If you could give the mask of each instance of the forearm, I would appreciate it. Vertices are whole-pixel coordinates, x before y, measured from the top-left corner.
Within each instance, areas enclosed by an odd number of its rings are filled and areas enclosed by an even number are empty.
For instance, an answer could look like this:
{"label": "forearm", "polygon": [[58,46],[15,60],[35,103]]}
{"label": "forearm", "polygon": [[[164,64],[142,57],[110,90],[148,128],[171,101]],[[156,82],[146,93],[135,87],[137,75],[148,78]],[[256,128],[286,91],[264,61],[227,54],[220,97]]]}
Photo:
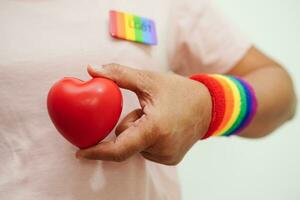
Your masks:
{"label": "forearm", "polygon": [[270,66],[266,66],[249,72],[241,77],[246,80],[252,85],[255,91],[258,103],[258,107],[257,112],[252,122],[247,128],[242,131],[239,135],[244,137],[253,138],[257,138],[262,137],[267,135],[288,120],[292,118],[295,112],[296,102],[296,98],[293,87],[292,81],[290,77],[286,71],[280,67],[275,64]]}

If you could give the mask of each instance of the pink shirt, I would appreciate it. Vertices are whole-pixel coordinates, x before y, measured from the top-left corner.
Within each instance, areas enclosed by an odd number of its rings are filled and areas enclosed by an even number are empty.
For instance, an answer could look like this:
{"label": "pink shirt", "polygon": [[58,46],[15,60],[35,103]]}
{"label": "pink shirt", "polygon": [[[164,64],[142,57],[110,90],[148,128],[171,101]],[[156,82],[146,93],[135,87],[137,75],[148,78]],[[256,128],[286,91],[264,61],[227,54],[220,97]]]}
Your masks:
{"label": "pink shirt", "polygon": [[[31,0],[21,1],[2,0],[0,4],[0,158],[0,199],[11,200],[65,200],[84,199],[89,200],[136,199],[141,200],[152,199],[180,199],[180,192],[175,167],[157,164],[146,160],[138,154],[123,163],[97,161],[77,160],[74,156],[76,149],[57,133],[47,114],[46,103],[47,92],[54,82],[65,76],[72,76],[86,80],[90,78],[85,71],[88,63],[99,66],[106,63],[114,62],[137,68],[164,72],[171,69],[178,73],[185,75],[198,72],[209,72],[222,73],[228,70],[245,55],[251,44],[219,14],[207,0],[190,1],[168,0],[163,1],[155,0],[110,1],[100,0],[79,1],[63,0],[57,1],[51,0],[35,1]],[[156,22],[158,37],[158,46],[151,46],[113,39],[108,32],[108,13],[110,9],[124,11],[151,18]],[[123,90],[124,104],[122,116],[139,106],[135,94]],[[112,132],[106,140],[115,136]]]}

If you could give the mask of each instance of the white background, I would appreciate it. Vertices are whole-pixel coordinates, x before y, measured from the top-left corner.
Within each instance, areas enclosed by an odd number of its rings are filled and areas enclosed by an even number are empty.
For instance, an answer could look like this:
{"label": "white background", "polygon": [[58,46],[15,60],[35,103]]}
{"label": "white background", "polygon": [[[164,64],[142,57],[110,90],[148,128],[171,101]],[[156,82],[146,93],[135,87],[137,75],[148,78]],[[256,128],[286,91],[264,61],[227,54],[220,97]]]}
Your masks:
{"label": "white background", "polygon": [[[198,142],[189,152],[183,161],[179,166],[179,174],[182,185],[182,189],[184,200],[218,200],[222,199],[239,200],[300,200],[300,125],[299,114],[292,121],[287,123],[271,135],[265,138],[257,140],[253,140],[238,138],[212,138],[202,142]],[[216,0],[216,4],[228,17],[232,21],[244,31],[254,43],[258,47],[277,60],[286,67],[291,74],[295,83],[297,93],[300,94],[300,60],[300,0]]]}

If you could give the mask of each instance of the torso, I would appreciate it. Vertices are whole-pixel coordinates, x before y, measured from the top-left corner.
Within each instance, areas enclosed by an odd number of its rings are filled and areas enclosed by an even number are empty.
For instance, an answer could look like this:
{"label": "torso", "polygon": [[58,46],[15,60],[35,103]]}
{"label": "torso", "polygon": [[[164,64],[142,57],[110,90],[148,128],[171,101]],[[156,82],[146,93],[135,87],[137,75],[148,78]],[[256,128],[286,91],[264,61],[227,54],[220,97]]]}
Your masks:
{"label": "torso", "polygon": [[[137,155],[122,163],[117,163],[97,161],[82,161],[75,159],[74,155],[76,148],[63,139],[56,131],[48,116],[46,106],[46,97],[49,89],[54,82],[65,76],[71,76],[86,80],[90,78],[86,72],[86,64],[99,65],[113,62],[137,68],[159,71],[168,71],[167,41],[168,35],[168,22],[170,14],[171,0],[165,1],[86,1],[73,2],[68,0],[58,1],[1,1],[0,24],[1,24],[0,35],[0,156],[2,163],[0,167],[0,198],[5,199],[103,199],[146,199],[178,199],[179,191],[174,167],[163,166],[144,160],[141,156]],[[115,39],[110,36],[108,30],[108,13],[110,9],[114,9],[152,18],[156,23],[158,35],[158,46],[151,46]],[[123,91],[124,103],[123,116],[139,106],[135,95],[129,92]]]}

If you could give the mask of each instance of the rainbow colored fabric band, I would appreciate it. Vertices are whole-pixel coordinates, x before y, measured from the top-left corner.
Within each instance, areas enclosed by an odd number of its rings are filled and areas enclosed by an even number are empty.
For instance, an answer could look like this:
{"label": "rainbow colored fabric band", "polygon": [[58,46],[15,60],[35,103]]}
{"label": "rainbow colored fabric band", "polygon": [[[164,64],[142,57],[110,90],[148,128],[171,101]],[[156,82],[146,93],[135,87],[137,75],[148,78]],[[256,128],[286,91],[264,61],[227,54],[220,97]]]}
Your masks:
{"label": "rainbow colored fabric band", "polygon": [[110,32],[111,35],[116,38],[142,43],[150,45],[156,45],[157,43],[156,29],[154,21],[148,18],[138,16],[128,13],[127,13],[111,10],[109,14]]}
{"label": "rainbow colored fabric band", "polygon": [[[254,116],[256,112],[257,108],[257,102],[254,90],[249,83],[242,79],[237,77],[226,75],[212,74],[208,75],[202,74],[197,74],[190,77],[192,79],[198,81],[202,83],[207,87],[211,94],[213,106],[212,111],[212,120],[209,129],[202,139],[207,138],[211,136],[229,136],[237,134],[241,132],[250,123]],[[220,112],[222,113],[220,120]],[[225,98],[225,101],[222,100]]]}

